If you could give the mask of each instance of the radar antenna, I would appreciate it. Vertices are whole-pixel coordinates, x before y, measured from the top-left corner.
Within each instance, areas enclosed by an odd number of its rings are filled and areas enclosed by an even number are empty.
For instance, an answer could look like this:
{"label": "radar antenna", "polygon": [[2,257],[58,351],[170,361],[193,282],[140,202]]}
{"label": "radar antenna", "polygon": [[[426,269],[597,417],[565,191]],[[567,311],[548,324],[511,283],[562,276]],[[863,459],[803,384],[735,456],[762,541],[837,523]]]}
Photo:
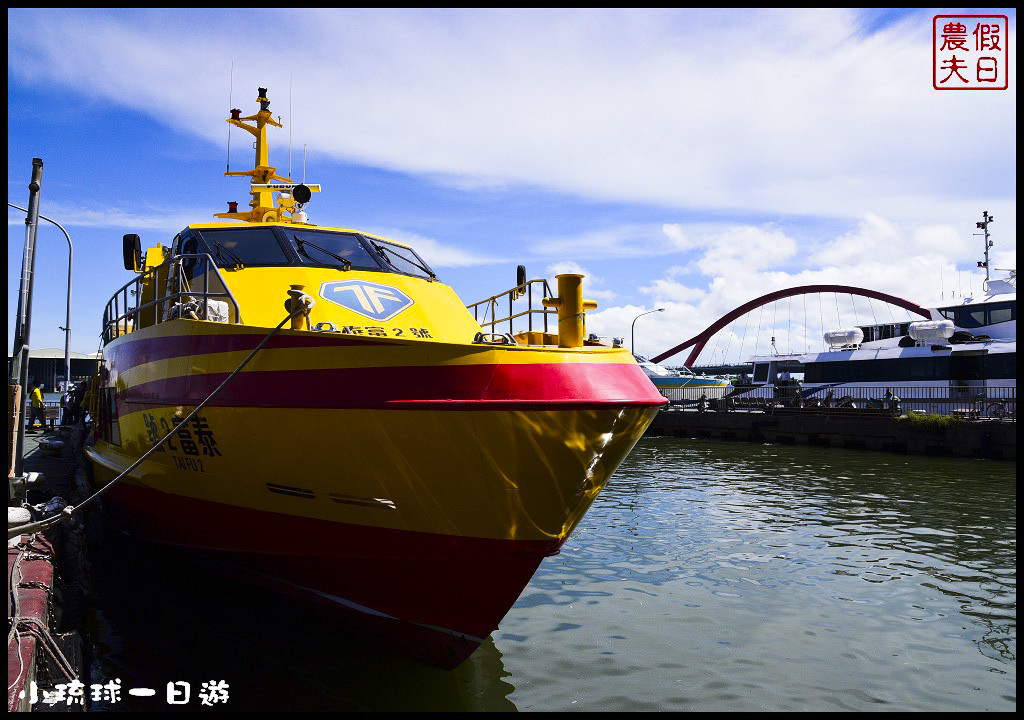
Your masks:
{"label": "radar antenna", "polygon": [[[306,223],[306,215],[301,208],[309,200],[312,192],[320,192],[320,185],[294,184],[291,179],[277,175],[275,167],[269,165],[269,148],[266,134],[267,126],[284,127],[279,121],[274,119],[269,108],[270,102],[267,96],[267,89],[260,87],[258,91],[259,110],[256,114],[242,118],[240,109],[232,108],[227,122],[248,132],[255,137],[255,165],[253,170],[237,172],[226,171],[224,176],[242,176],[250,178],[251,206],[250,212],[238,212],[236,203],[229,203],[229,213],[215,213],[215,217],[258,223],[263,222],[287,222]],[[273,195],[275,192],[281,194],[275,206]],[[292,214],[290,218],[284,216],[285,211]]]}

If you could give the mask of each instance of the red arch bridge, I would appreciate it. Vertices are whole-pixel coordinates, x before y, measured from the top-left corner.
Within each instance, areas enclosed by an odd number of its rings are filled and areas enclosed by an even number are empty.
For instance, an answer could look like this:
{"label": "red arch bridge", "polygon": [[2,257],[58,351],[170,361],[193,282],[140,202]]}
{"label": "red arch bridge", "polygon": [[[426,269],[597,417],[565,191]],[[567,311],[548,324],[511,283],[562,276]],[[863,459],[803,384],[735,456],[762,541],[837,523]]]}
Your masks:
{"label": "red arch bridge", "polygon": [[901,298],[881,292],[853,286],[827,284],[798,286],[765,294],[738,307],[723,316],[704,330],[682,343],[652,358],[653,361],[659,363],[689,348],[693,348],[683,364],[689,367],[693,366],[710,339],[733,322],[754,310],[784,298],[797,296],[828,293],[853,295],[881,301],[904,309],[925,319],[931,319],[930,312],[916,304]]}

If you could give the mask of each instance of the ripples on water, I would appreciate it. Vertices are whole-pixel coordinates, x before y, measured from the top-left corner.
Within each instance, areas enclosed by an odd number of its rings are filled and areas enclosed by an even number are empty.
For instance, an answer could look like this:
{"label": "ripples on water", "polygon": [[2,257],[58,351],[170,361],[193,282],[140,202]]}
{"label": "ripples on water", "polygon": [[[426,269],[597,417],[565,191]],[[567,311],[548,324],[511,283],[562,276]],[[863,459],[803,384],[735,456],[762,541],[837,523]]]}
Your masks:
{"label": "ripples on water", "polygon": [[[667,438],[642,440],[560,557],[545,565],[496,637],[509,669],[536,649],[503,642],[509,632],[533,642],[568,622],[580,626],[564,642],[544,643],[549,668],[575,665],[578,696],[566,701],[562,688],[537,699],[536,708],[753,710],[930,709],[1014,709],[1015,699],[1015,467],[1005,464],[779,446],[697,442]],[[512,699],[522,706],[534,700],[519,679]],[[518,611],[545,605],[553,616]],[[552,673],[538,682],[563,685]]]}
{"label": "ripples on water", "polygon": [[[371,710],[1015,710],[1016,464],[797,447],[644,438],[613,478],[559,556],[548,559],[494,635],[466,664],[448,674],[378,650],[299,606],[210,578],[206,582],[185,564],[137,574],[131,585],[112,576],[102,582],[97,620],[99,672],[137,682],[226,678],[233,686],[228,709]],[[133,709],[169,709],[151,701]]]}

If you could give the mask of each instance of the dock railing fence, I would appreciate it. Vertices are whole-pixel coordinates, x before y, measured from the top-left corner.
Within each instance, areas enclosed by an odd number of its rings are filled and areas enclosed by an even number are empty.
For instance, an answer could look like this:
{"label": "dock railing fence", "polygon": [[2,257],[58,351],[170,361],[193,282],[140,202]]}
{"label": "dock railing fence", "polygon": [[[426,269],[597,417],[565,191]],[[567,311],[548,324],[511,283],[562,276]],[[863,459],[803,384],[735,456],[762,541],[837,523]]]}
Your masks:
{"label": "dock railing fence", "polygon": [[[766,385],[752,388],[736,386],[720,388],[685,387],[661,391],[674,406],[699,408],[703,404],[707,411],[753,410],[766,412],[855,413],[873,412],[894,414],[927,413],[959,416],[970,419],[980,418],[1016,420],[1016,387],[963,385],[942,387],[899,386],[890,385],[829,388],[825,386],[799,387],[795,385],[779,386]],[[894,399],[885,397],[890,390]]]}

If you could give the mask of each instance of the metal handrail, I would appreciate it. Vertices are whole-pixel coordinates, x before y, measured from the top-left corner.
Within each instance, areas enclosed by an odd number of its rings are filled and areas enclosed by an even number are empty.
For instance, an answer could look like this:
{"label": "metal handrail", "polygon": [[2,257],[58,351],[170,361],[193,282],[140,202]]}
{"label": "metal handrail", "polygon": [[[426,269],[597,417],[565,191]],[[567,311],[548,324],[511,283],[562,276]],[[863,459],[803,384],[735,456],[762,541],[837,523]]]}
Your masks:
{"label": "metal handrail", "polygon": [[[544,308],[542,304],[540,309],[535,309],[533,288],[534,284],[540,284],[542,293],[540,303],[547,297],[553,297],[547,279],[533,279],[521,285],[467,306],[474,313],[474,318],[480,325],[482,330],[489,328],[497,334],[499,323],[508,323],[508,334],[514,334],[514,321],[519,318],[526,317],[527,331],[533,332],[533,315],[538,314],[543,315],[543,333],[548,333],[548,315],[557,316],[557,309]],[[497,318],[499,301],[508,297],[508,316]],[[513,302],[526,295],[526,309],[515,313]]]}
{"label": "metal handrail", "polygon": [[946,386],[910,386],[888,385],[850,387],[846,386],[832,387],[830,396],[828,386],[802,386],[802,401],[796,401],[795,385],[787,386],[762,385],[749,389],[735,386],[713,387],[687,387],[666,389],[661,391],[673,404],[686,406],[697,404],[703,394],[714,408],[720,406],[724,409],[791,409],[806,413],[854,413],[866,410],[883,411],[892,406],[886,402],[885,392],[891,390],[898,400],[898,408],[901,413],[918,412],[1011,420],[1016,421],[1016,387],[964,385]]}
{"label": "metal handrail", "polygon": [[[174,303],[193,302],[197,296],[202,297],[202,309],[204,317],[209,299],[225,298],[234,309],[234,323],[241,324],[242,320],[239,306],[211,256],[206,253],[179,254],[169,260],[142,273],[116,291],[106,305],[103,317],[103,343],[107,344],[120,335],[129,333],[133,328],[138,326],[143,311],[153,307],[153,325],[170,320],[169,314]],[[201,272],[203,279],[203,289],[200,293],[191,288],[182,266],[184,261],[190,259],[202,260]],[[155,299],[139,305],[143,284],[148,280],[154,284]],[[224,291],[210,292],[210,271],[211,267]],[[161,271],[167,271],[162,295],[157,284]],[[136,297],[135,305],[129,303],[129,291]],[[172,274],[176,274],[176,282],[172,282]],[[177,287],[177,291],[171,292],[172,287]]]}

